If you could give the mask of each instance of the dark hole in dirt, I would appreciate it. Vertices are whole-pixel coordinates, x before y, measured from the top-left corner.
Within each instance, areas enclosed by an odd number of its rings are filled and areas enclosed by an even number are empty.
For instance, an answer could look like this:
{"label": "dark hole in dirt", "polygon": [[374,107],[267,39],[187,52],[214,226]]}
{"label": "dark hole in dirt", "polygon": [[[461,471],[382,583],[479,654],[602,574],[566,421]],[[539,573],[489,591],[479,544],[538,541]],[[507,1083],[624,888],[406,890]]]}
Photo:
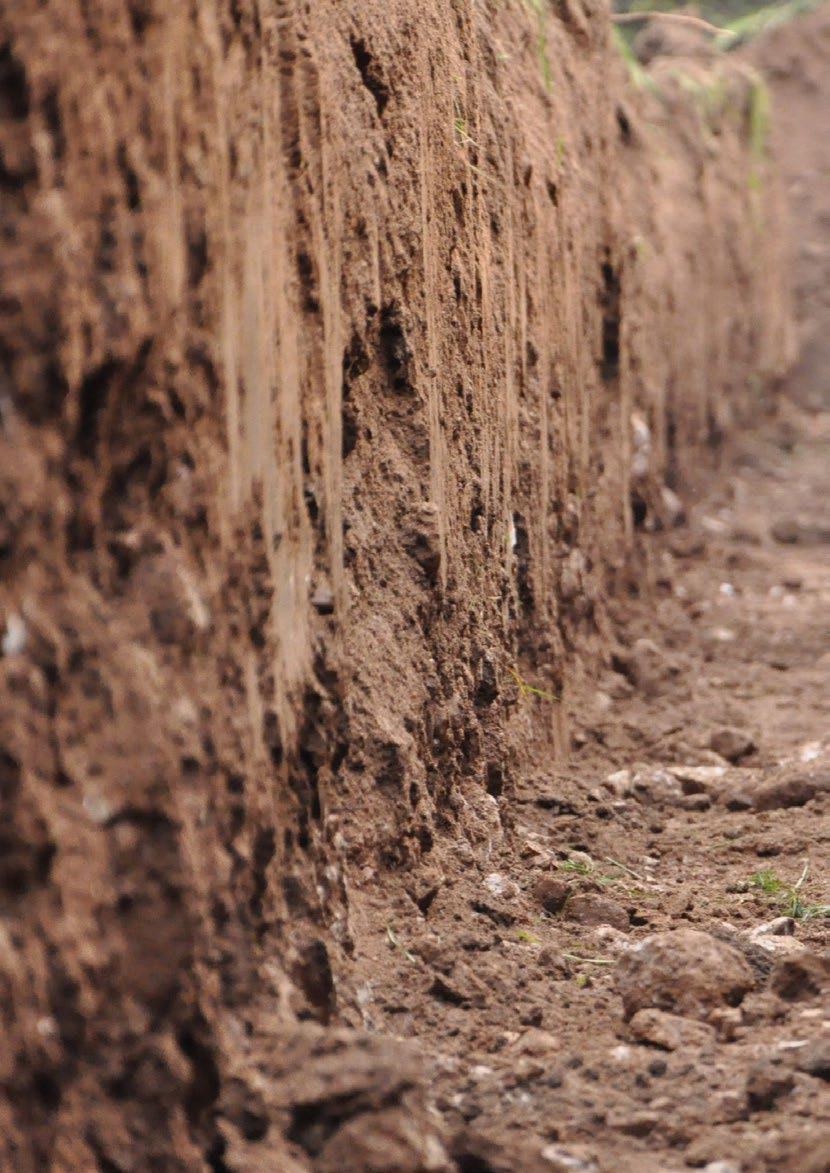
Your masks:
{"label": "dark hole in dirt", "polygon": [[24,66],[13,54],[10,43],[5,43],[0,49],[0,119],[9,119],[21,121],[28,117],[30,109],[30,94]]}
{"label": "dark hole in dirt", "polygon": [[632,130],[630,121],[623,107],[619,106],[616,109],[616,119],[621,138],[624,143],[629,144],[632,139]]}
{"label": "dark hole in dirt", "polygon": [[646,521],[648,510],[647,504],[643,497],[636,490],[631,492],[630,499],[630,503],[632,518],[635,529],[641,529]]}
{"label": "dark hole in dirt", "polygon": [[311,468],[309,448],[309,424],[308,419],[304,417],[301,422],[301,464],[303,475],[308,478],[311,473]]}
{"label": "dark hole in dirt", "polygon": [[480,532],[482,519],[484,516],[484,508],[482,504],[477,503],[472,506],[470,517],[470,530],[475,533]]}
{"label": "dark hole in dirt", "polygon": [[58,99],[57,89],[52,88],[45,93],[41,103],[44,120],[53,140],[53,148],[55,160],[60,161],[65,153],[66,143]]}
{"label": "dark hole in dirt", "polygon": [[714,412],[710,407],[707,411],[707,443],[710,448],[715,451],[721,448],[725,439],[725,433]]}
{"label": "dark hole in dirt", "polygon": [[244,775],[235,772],[228,775],[227,780],[227,788],[230,793],[238,795],[244,793],[245,783]]}
{"label": "dark hole in dirt", "polygon": [[677,490],[679,478],[678,471],[677,448],[677,427],[673,412],[668,408],[666,414],[665,432],[666,446],[666,463],[665,480],[668,487]]}
{"label": "dark hole in dirt", "polygon": [[188,233],[187,252],[187,260],[188,282],[191,287],[198,287],[201,283],[208,268],[209,254],[207,233],[204,226],[199,226]]}
{"label": "dark hole in dirt", "polygon": [[177,1034],[177,1039],[180,1049],[191,1063],[191,1077],[184,1099],[185,1114],[192,1125],[200,1124],[218,1097],[221,1085],[219,1072],[212,1048],[203,1041],[208,1029],[204,1022],[197,1020],[181,1028]]}
{"label": "dark hole in dirt", "polygon": [[0,799],[6,799],[19,788],[21,777],[21,769],[19,760],[3,747],[0,751]]}
{"label": "dark hole in dirt", "polygon": [[121,174],[127,196],[127,203],[130,211],[138,211],[141,205],[140,190],[138,178],[128,159],[125,142],[121,141],[118,146],[116,157],[118,167]]}
{"label": "dark hole in dirt", "polygon": [[352,1095],[344,1095],[340,1097],[334,1097],[324,1103],[302,1103],[293,1105],[291,1123],[287,1133],[288,1139],[298,1144],[312,1157],[316,1156],[342,1123],[353,1115],[359,1110]]}
{"label": "dark hole in dirt", "polygon": [[144,34],[152,19],[152,0],[130,0],[128,8],[130,23],[134,37],[138,40],[143,39]]}
{"label": "dark hole in dirt", "polygon": [[263,906],[263,900],[267,886],[267,869],[273,858],[276,850],[276,840],[273,828],[260,828],[256,834],[253,850],[253,891],[249,901],[249,907],[253,915],[258,919],[262,918]]}
{"label": "dark hole in dirt", "polygon": [[347,755],[349,747],[348,742],[342,741],[337,743],[332,754],[330,765],[331,770],[336,775]]}
{"label": "dark hole in dirt", "polygon": [[381,360],[394,390],[401,392],[408,392],[412,390],[408,371],[411,354],[400,319],[397,305],[388,304],[381,310],[381,324],[379,336]]}
{"label": "dark hole in dirt", "polygon": [[378,64],[376,60],[368,49],[363,39],[350,38],[350,43],[355,64],[359,72],[363,83],[374,99],[379,117],[383,115],[390,98],[390,91],[383,78]]}
{"label": "dark hole in dirt", "polygon": [[494,797],[499,797],[503,793],[504,785],[504,773],[500,764],[493,762],[489,762],[486,768],[486,788],[489,794]]}
{"label": "dark hole in dirt", "polygon": [[316,286],[313,261],[309,254],[304,250],[299,250],[296,261],[298,274],[303,295],[303,307],[306,312],[315,313],[319,311],[319,302],[316,292]]}
{"label": "dark hole in dirt", "polygon": [[320,512],[316,496],[314,491],[310,486],[306,486],[303,492],[304,500],[309,518],[314,524],[318,521]]}
{"label": "dark hole in dirt", "polygon": [[559,193],[558,186],[553,180],[547,179],[546,185],[548,196],[553,206],[558,208],[559,204]]}
{"label": "dark hole in dirt", "polygon": [[302,949],[294,975],[313,1011],[312,1016],[325,1023],[329,1021],[335,1009],[336,997],[333,974],[327,949],[323,940],[315,939]]}
{"label": "dark hole in dirt", "polygon": [[249,1109],[243,1109],[238,1118],[237,1122],[244,1138],[252,1142],[259,1142],[267,1135],[270,1125],[268,1118],[259,1113],[254,1112]]}
{"label": "dark hole in dirt", "polygon": [[532,612],[534,608],[534,596],[531,582],[530,569],[530,555],[529,536],[526,524],[522,515],[517,513],[514,517],[515,537],[515,554],[517,569],[517,591],[519,600],[526,613]]}
{"label": "dark hole in dirt", "polygon": [[205,1158],[208,1166],[212,1173],[230,1173],[230,1169],[224,1159],[225,1154],[227,1150],[227,1141],[221,1135],[217,1135],[212,1141],[205,1154]]}
{"label": "dark hole in dirt", "polygon": [[605,261],[601,268],[602,348],[601,374],[604,380],[609,381],[617,377],[619,372],[620,320],[620,283],[618,274],[609,262]]}
{"label": "dark hole in dirt", "polygon": [[464,224],[464,212],[463,201],[461,193],[458,189],[454,188],[451,191],[451,199],[456,220],[460,224]]}
{"label": "dark hole in dirt", "polygon": [[48,1112],[52,1113],[57,1111],[60,1106],[62,1098],[61,1086],[52,1074],[44,1071],[34,1073],[33,1080],[33,1089],[36,1095],[41,1101]]}
{"label": "dark hole in dirt", "polygon": [[107,401],[109,391],[120,364],[114,360],[106,360],[89,373],[84,379],[79,390],[79,409],[77,431],[77,446],[83,457],[90,458],[94,456],[99,436],[99,417]]}

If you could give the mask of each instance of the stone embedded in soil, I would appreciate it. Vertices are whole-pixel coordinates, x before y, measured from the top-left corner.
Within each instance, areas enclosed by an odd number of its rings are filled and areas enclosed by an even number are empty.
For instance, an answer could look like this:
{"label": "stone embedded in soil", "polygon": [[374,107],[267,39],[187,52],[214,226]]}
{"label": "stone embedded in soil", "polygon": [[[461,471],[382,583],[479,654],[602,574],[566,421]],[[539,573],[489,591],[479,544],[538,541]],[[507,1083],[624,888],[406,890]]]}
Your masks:
{"label": "stone embedded in soil", "polygon": [[637,688],[648,695],[655,693],[666,680],[678,673],[679,669],[674,660],[652,640],[647,638],[639,638],[629,650],[617,653],[614,658],[614,667],[619,671]]}
{"label": "stone embedded in soil", "polygon": [[607,897],[590,893],[573,895],[564,906],[564,915],[569,919],[585,925],[608,925],[621,931],[626,931],[630,926],[629,914],[622,905]]}
{"label": "stone embedded in soil", "polygon": [[827,789],[830,784],[830,775],[796,775],[763,785],[755,795],[753,805],[756,810],[762,811],[806,805],[821,791]]}
{"label": "stone embedded in soil", "polygon": [[773,538],[781,544],[796,545],[818,545],[830,543],[830,526],[822,523],[812,522],[803,518],[788,517],[778,519],[771,527],[770,531]]}
{"label": "stone embedded in soil", "polygon": [[572,967],[566,958],[562,957],[558,951],[550,946],[546,946],[540,950],[537,956],[537,962],[542,971],[548,976],[557,980],[568,979],[572,973]]}
{"label": "stone embedded in soil", "polygon": [[617,966],[616,987],[622,999],[625,1018],[629,1021],[638,1010],[654,1008],[705,1020],[716,1010],[738,1005],[755,984],[752,972],[746,960],[737,950],[705,933],[685,928],[652,935],[624,955]]}
{"label": "stone embedded in soil", "polygon": [[803,806],[812,801],[817,795],[830,789],[830,772],[820,771],[815,773],[797,772],[759,781],[756,772],[745,771],[741,777],[736,775],[720,796],[720,802],[732,811],[743,810],[768,811]]}
{"label": "stone embedded in soil", "polygon": [[533,893],[535,898],[547,912],[555,913],[559,912],[566,902],[572,890],[567,882],[555,876],[544,876],[534,885]]}
{"label": "stone embedded in soil", "polygon": [[798,1054],[795,1065],[798,1071],[826,1081],[830,1082],[830,1037],[816,1039]]}
{"label": "stone embedded in soil", "polygon": [[723,727],[713,732],[709,740],[709,747],[714,751],[731,763],[735,763],[752,753],[757,749],[756,741],[748,732],[732,727]]}
{"label": "stone embedded in soil", "polygon": [[769,984],[771,991],[786,1001],[797,1001],[815,998],[830,990],[830,957],[827,953],[820,955],[806,951],[797,956],[780,959],[775,965],[770,975]]}
{"label": "stone embedded in soil", "polygon": [[788,916],[781,916],[758,925],[749,931],[749,937],[753,940],[763,936],[771,936],[784,937],[793,936],[795,932],[795,919]]}
{"label": "stone embedded in soil", "polygon": [[747,1077],[746,1086],[747,1100],[751,1111],[767,1111],[773,1109],[779,1100],[790,1093],[794,1084],[794,1079],[791,1071],[772,1061],[761,1061],[752,1068]]}
{"label": "stone embedded in soil", "polygon": [[363,1173],[450,1173],[454,1168],[440,1139],[434,1132],[423,1130],[423,1122],[411,1119],[399,1108],[392,1108],[347,1121],[316,1158],[314,1168],[319,1173],[340,1173],[347,1169],[359,1169]]}
{"label": "stone embedded in soil", "polygon": [[655,1009],[641,1009],[633,1016],[630,1023],[630,1029],[632,1036],[636,1041],[658,1047],[667,1051],[674,1051],[690,1048],[701,1048],[714,1043],[716,1037],[715,1030],[707,1024]]}

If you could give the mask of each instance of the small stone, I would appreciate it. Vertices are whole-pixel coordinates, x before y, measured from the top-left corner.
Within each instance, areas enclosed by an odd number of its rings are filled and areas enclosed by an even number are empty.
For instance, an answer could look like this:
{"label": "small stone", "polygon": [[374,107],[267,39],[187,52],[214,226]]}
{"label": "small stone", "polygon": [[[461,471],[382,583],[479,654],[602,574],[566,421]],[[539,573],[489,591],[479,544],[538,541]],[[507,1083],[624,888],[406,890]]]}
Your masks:
{"label": "small stone", "polygon": [[749,1112],[745,1091],[726,1090],[717,1096],[714,1103],[714,1109],[717,1119],[726,1123],[732,1123],[748,1119]]}
{"label": "small stone", "polygon": [[685,520],[685,512],[682,500],[672,489],[665,485],[661,489],[662,520],[666,528],[673,528],[682,524]]}
{"label": "small stone", "polygon": [[660,1117],[657,1113],[645,1110],[637,1112],[619,1111],[610,1111],[605,1122],[609,1127],[628,1136],[641,1138],[649,1135],[659,1123]]}
{"label": "small stone", "polygon": [[681,784],[684,794],[691,795],[707,792],[716,784],[722,780],[727,771],[727,767],[722,765],[706,765],[702,766],[686,765],[668,765],[667,769]]}
{"label": "small stone", "polygon": [[18,655],[24,650],[28,637],[27,627],[21,616],[13,612],[8,614],[3,635],[0,641],[0,650],[5,657],[12,657]]}
{"label": "small stone", "polygon": [[770,1061],[762,1061],[751,1069],[747,1078],[746,1091],[750,1109],[754,1111],[764,1111],[771,1110],[777,1102],[792,1090],[794,1083],[792,1072]]}
{"label": "small stone", "polygon": [[830,1082],[830,1036],[812,1041],[799,1055],[796,1062],[797,1070],[825,1081]]}
{"label": "small stone", "polygon": [[755,985],[751,969],[743,956],[732,947],[703,932],[685,928],[657,934],[647,938],[621,958],[616,973],[616,988],[622,998],[625,1017],[630,1020],[638,1010],[654,1008],[705,1020],[711,1012],[724,1006],[736,1006]]}
{"label": "small stone", "polygon": [[798,774],[773,781],[759,788],[754,797],[753,808],[760,811],[803,806],[812,800],[820,790],[827,789],[830,782],[830,774],[822,776],[814,776]]}
{"label": "small stone", "polygon": [[607,924],[601,924],[594,929],[594,936],[600,950],[616,954],[626,951],[632,947],[632,943],[626,931],[622,931]]}
{"label": "small stone", "polygon": [[551,1173],[597,1173],[599,1167],[588,1150],[581,1147],[566,1147],[555,1144],[551,1144],[544,1147],[541,1152],[541,1158],[551,1167]]}
{"label": "small stone", "polygon": [[544,973],[555,980],[564,980],[570,977],[572,973],[572,968],[569,962],[564,958],[553,947],[547,946],[541,949],[537,956],[537,962]]}
{"label": "small stone", "polygon": [[795,932],[795,920],[791,917],[785,916],[777,917],[772,920],[761,924],[750,930],[749,935],[750,939],[754,940],[764,936],[775,936],[782,937],[793,936]]}
{"label": "small stone", "polygon": [[570,919],[582,924],[591,925],[609,925],[621,931],[626,931],[630,925],[629,915],[623,906],[610,898],[590,893],[574,895],[565,906],[565,915]]}
{"label": "small stone", "polygon": [[740,1173],[740,1167],[732,1162],[719,1160],[711,1162],[704,1166],[703,1173]]}
{"label": "small stone", "polygon": [[490,873],[484,879],[483,884],[490,894],[497,897],[514,898],[519,895],[519,889],[515,882],[504,876],[499,873]]}
{"label": "small stone", "polygon": [[738,1030],[743,1025],[743,1017],[741,1009],[736,1007],[719,1007],[712,1011],[709,1017],[709,1021],[715,1028],[719,1042],[731,1042],[735,1040]]}
{"label": "small stone", "polygon": [[331,615],[334,611],[334,595],[329,585],[325,583],[321,583],[317,587],[311,599],[312,605],[319,614],[324,615]]}
{"label": "small stone", "polygon": [[757,745],[752,736],[744,731],[730,727],[723,727],[713,732],[709,740],[709,747],[714,751],[731,763],[736,763],[756,750]]}
{"label": "small stone", "polygon": [[559,912],[566,902],[572,890],[566,881],[553,876],[543,876],[536,884],[533,891],[534,896],[546,911],[553,913]]}
{"label": "small stone", "polygon": [[667,1051],[674,1051],[687,1048],[701,1048],[715,1043],[715,1030],[707,1024],[654,1009],[644,1009],[637,1012],[631,1019],[630,1026],[632,1036],[639,1042],[652,1045]]}
{"label": "small stone", "polygon": [[517,1054],[533,1056],[537,1057],[554,1053],[558,1053],[561,1049],[561,1040],[551,1033],[542,1029],[532,1028],[519,1037],[510,1049]]}
{"label": "small stone", "polygon": [[830,526],[820,523],[814,523],[802,518],[787,517],[777,520],[772,526],[770,531],[773,538],[781,544],[800,545],[818,545],[830,542]]}
{"label": "small stone", "polygon": [[804,1000],[818,996],[830,988],[830,958],[805,951],[798,956],[783,958],[776,963],[770,975],[769,984],[772,991],[786,1001],[795,1001]]}
{"label": "small stone", "polygon": [[630,770],[626,769],[622,769],[607,776],[603,784],[610,792],[620,798],[628,797],[633,793],[632,786],[632,774]]}

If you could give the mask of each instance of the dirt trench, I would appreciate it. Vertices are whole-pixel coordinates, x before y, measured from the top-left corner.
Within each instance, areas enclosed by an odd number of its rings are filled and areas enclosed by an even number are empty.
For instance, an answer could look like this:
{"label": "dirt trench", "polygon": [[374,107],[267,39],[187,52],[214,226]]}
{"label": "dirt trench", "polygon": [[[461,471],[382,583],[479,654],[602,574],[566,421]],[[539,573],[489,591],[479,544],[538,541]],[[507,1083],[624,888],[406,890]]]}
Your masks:
{"label": "dirt trench", "polygon": [[[798,1125],[820,1155],[821,1070],[798,1069],[799,1047],[743,1102],[739,1083],[800,1018],[819,1034],[817,968],[788,1003],[755,991],[742,1018],[723,1014],[668,1060],[626,1040],[610,963],[624,947],[571,917],[612,916],[627,941],[683,920],[742,938],[738,921],[776,901],[719,887],[744,883],[754,826],[777,835],[781,814],[723,811],[714,789],[772,784],[810,744],[799,812],[788,813],[777,865],[786,884],[825,803],[814,649],[821,636],[820,416],[754,442],[731,482],[736,435],[770,410],[793,351],[781,184],[758,110],[763,88],[747,61],[661,61],[638,87],[610,43],[606,9],[592,4],[441,4],[200,2],[188,9],[135,1],[32,3],[0,12],[0,187],[3,233],[0,366],[2,680],[0,922],[3,1037],[0,1165],[18,1170],[462,1170],[697,1165],[740,1151],[741,1168],[806,1168]],[[762,614],[781,646],[750,697],[725,696],[730,671],[743,680]],[[760,746],[733,772],[707,743],[716,723],[748,727]],[[814,109],[827,27],[818,16],[805,85],[794,66],[774,81]],[[782,579],[762,511],[773,510],[795,564]],[[565,877],[567,916],[538,905],[538,881]],[[800,691],[798,723],[772,706],[781,679]],[[692,859],[714,890],[698,908],[682,873]],[[736,1080],[734,1118],[712,1116],[712,1095]],[[697,862],[708,824],[729,866]],[[797,926],[820,969],[821,917]],[[817,361],[805,361],[798,385],[814,407]],[[671,1073],[661,1098],[645,1059]],[[815,860],[803,898],[821,903]],[[716,487],[711,505],[693,502],[709,475]],[[809,203],[819,245],[823,204]],[[602,779],[633,768],[612,794]],[[694,767],[690,784],[665,767]]]}

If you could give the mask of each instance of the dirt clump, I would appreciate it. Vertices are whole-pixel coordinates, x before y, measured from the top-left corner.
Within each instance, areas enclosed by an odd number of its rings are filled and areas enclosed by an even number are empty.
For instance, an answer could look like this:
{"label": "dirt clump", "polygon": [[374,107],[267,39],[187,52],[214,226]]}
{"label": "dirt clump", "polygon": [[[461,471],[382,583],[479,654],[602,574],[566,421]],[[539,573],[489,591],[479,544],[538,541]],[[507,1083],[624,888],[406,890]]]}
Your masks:
{"label": "dirt clump", "polygon": [[691,929],[678,929],[647,938],[625,954],[617,966],[616,985],[622,1000],[625,1014],[629,1018],[639,1010],[651,1008],[706,1018],[712,1010],[726,1006],[737,1006],[754,986],[752,973],[744,958],[729,946],[704,933]]}

